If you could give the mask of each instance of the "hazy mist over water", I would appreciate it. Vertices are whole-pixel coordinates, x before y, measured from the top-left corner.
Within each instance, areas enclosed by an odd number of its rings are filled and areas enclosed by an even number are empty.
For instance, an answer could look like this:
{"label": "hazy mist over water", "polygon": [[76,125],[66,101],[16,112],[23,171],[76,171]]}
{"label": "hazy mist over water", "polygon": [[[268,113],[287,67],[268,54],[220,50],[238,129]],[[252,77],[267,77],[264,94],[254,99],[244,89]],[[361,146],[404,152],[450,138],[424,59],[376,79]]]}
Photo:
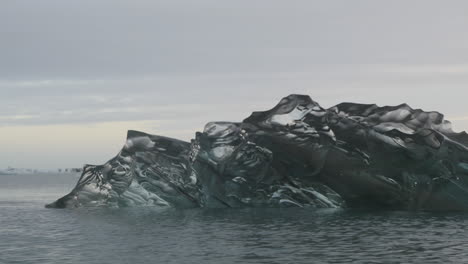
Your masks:
{"label": "hazy mist over water", "polygon": [[154,207],[117,209],[103,208],[68,210],[57,210],[45,209],[44,205],[70,189],[74,185],[78,175],[49,174],[45,175],[30,175],[0,176],[0,263],[100,263],[253,263],[441,263],[464,263],[468,258],[466,247],[468,240],[465,231],[468,227],[468,214],[433,214],[427,213],[379,211],[323,210],[296,208],[284,209],[225,209],[219,210],[195,209],[185,210],[163,209]]}

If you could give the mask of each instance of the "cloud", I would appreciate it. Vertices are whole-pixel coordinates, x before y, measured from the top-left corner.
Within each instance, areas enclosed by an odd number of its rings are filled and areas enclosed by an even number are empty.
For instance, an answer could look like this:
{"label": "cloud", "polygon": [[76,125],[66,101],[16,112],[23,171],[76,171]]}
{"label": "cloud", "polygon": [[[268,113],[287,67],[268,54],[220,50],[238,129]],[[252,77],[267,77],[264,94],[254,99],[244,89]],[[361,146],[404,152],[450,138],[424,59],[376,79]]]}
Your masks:
{"label": "cloud", "polygon": [[453,121],[468,121],[468,116],[457,116],[453,117],[449,117],[446,119]]}
{"label": "cloud", "polygon": [[442,5],[437,1],[428,0],[380,2],[358,0],[352,3],[348,1],[313,1],[243,0],[226,2],[214,1],[151,1],[95,1],[85,0],[77,2],[49,0],[37,1],[1,1],[0,6],[0,31],[2,38],[0,45],[0,79],[115,78],[145,74],[191,73],[268,72],[299,71],[315,65],[344,64],[446,64],[465,63],[468,59],[468,37],[465,33],[468,23],[465,12],[468,2],[456,1]]}
{"label": "cloud", "polygon": [[[448,75],[468,75],[468,64],[421,64],[419,65],[381,65],[381,67],[377,67],[377,71],[381,71],[389,73],[400,74],[425,75],[437,74]],[[369,68],[373,68],[371,65]]]}
{"label": "cloud", "polygon": [[271,108],[280,99],[288,94],[297,93],[308,94],[324,106],[328,107],[343,101],[352,101],[388,105],[406,102],[411,105],[429,110],[437,110],[452,116],[467,114],[463,108],[465,98],[459,94],[466,94],[465,84],[468,83],[468,74],[463,74],[468,68],[458,64],[448,65],[370,65],[362,64],[342,65],[320,65],[299,71],[282,72],[246,73],[178,74],[145,75],[113,79],[92,79],[0,80],[0,91],[8,95],[0,97],[0,126],[86,123],[114,121],[163,120],[178,120],[182,123],[192,120],[207,122],[214,120],[225,120],[240,121],[253,111]]}
{"label": "cloud", "polygon": [[[62,1],[53,0],[33,1],[0,1],[0,132],[5,142],[21,143],[21,137],[34,137],[34,131],[52,135],[81,131],[73,134],[73,139],[80,143],[80,151],[90,149],[108,159],[108,155],[92,144],[103,146],[93,141],[83,141],[101,128],[110,134],[117,123],[119,133],[135,126],[156,133],[188,139],[208,121],[240,121],[253,111],[272,108],[283,96],[293,93],[308,94],[326,108],[343,101],[393,105],[405,102],[415,107],[443,112],[446,116],[463,117],[467,115],[466,105],[468,76],[468,20],[465,12],[468,2],[452,1],[440,5],[440,1],[426,0],[381,2],[368,0],[309,1],[253,0],[223,1],[209,0],[191,1],[187,0],[129,1],[102,0]],[[65,150],[58,147],[62,142],[38,144],[51,155],[53,147],[59,149],[54,158],[66,155],[72,146]],[[454,126],[467,125],[463,118],[455,118]],[[94,130],[82,131],[78,127],[94,126]],[[80,158],[75,157],[60,161],[71,163]],[[0,167],[8,161],[12,158],[2,157]],[[24,163],[34,163],[32,155]],[[153,121],[143,127],[140,122]],[[28,135],[16,131],[32,131]],[[22,153],[13,156],[21,160]]]}

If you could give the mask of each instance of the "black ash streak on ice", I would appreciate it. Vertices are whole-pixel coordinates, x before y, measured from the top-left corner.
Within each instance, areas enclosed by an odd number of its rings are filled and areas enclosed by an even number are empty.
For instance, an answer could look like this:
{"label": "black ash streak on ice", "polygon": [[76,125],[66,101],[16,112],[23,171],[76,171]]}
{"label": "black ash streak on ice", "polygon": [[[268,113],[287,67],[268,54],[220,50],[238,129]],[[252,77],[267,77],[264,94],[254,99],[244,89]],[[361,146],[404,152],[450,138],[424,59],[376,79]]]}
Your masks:
{"label": "black ash streak on ice", "polygon": [[241,123],[219,122],[208,123],[202,133],[198,132],[191,143],[160,136],[149,135],[141,132],[129,131],[126,144],[120,153],[104,165],[97,166],[87,165],[77,185],[71,193],[46,206],[53,208],[70,208],[84,206],[156,206],[185,208],[200,207],[308,207],[316,208],[368,207],[415,210],[468,210],[468,135],[464,132],[455,134],[441,113],[413,109],[406,105],[379,107],[375,105],[343,103],[325,110],[308,96],[300,95],[290,95],[269,111],[255,112]]}

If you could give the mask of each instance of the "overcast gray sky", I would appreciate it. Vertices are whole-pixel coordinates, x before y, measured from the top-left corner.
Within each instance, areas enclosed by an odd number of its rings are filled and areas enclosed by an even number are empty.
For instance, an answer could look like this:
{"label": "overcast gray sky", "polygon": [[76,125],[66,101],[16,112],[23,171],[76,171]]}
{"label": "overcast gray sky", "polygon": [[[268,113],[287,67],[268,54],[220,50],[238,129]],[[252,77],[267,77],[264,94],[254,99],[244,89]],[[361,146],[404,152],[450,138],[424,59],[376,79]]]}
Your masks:
{"label": "overcast gray sky", "polygon": [[78,167],[85,163],[102,163],[116,154],[123,145],[127,128],[189,140],[208,121],[219,120],[240,121],[253,111],[271,108],[284,96],[293,93],[308,94],[326,108],[342,101],[350,101],[390,105],[406,102],[414,107],[443,112],[458,131],[468,129],[468,1],[393,0],[343,1],[206,0],[130,1],[103,0],[97,1],[5,0],[0,3],[0,168],[8,166],[41,168]]}

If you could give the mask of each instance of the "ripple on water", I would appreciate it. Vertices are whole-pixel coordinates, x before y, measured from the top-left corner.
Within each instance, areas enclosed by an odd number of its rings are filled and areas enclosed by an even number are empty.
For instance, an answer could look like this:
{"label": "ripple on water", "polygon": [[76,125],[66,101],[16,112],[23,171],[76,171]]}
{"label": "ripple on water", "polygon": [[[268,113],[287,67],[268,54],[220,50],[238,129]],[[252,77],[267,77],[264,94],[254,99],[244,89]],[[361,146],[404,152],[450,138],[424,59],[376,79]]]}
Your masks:
{"label": "ripple on water", "polygon": [[[446,214],[328,209],[324,210],[284,209],[234,209],[210,210],[196,209],[184,210],[145,208],[107,209],[103,208],[68,210],[54,210],[42,208],[51,196],[56,196],[57,188],[49,189],[43,186],[36,192],[22,196],[20,192],[27,192],[20,185],[7,188],[18,195],[13,198],[0,196],[0,263],[97,263],[101,264],[114,263],[297,263],[441,263],[468,263],[468,237],[465,232],[468,228],[468,214]],[[0,192],[4,194],[2,186],[0,181]],[[71,185],[77,179],[70,179]]]}

